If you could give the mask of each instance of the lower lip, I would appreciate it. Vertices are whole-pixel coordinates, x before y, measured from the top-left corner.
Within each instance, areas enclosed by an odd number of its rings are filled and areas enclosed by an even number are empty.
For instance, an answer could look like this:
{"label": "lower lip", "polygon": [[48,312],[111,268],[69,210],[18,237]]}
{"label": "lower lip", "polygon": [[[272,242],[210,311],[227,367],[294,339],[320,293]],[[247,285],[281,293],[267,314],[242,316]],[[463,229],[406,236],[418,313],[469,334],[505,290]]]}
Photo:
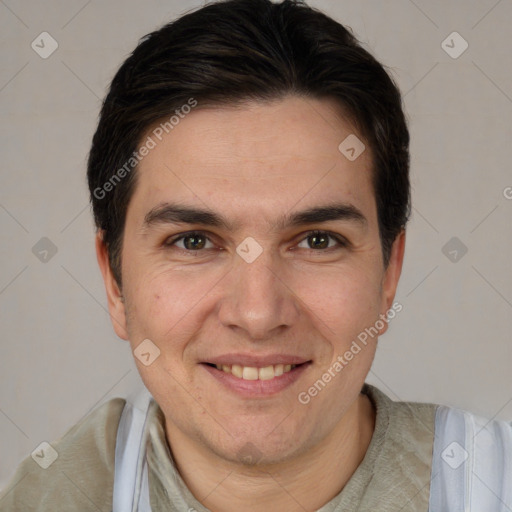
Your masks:
{"label": "lower lip", "polygon": [[204,363],[200,365],[213,377],[224,386],[236,393],[245,397],[267,397],[278,393],[295,383],[309,366],[312,362],[307,362],[296,367],[280,376],[267,380],[247,380],[235,377],[231,374],[210,366]]}

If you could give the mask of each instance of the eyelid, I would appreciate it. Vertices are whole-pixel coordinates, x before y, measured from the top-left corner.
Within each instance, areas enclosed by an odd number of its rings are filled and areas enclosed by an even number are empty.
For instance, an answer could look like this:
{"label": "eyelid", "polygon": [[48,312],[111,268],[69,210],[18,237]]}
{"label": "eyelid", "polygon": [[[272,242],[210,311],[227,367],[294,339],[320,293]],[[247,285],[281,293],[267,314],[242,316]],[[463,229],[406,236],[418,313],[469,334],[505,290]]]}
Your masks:
{"label": "eyelid", "polygon": [[[339,248],[347,247],[351,244],[344,236],[327,230],[313,229],[300,234],[300,239],[296,242],[299,243],[313,235],[326,235],[332,238],[338,243],[338,247],[330,247],[326,249],[306,249],[306,250],[317,253],[324,252]],[[172,247],[179,241],[189,236],[202,235],[210,242],[214,243],[210,235],[207,231],[199,230],[192,230],[186,232],[180,233],[166,239],[163,244],[164,247]],[[188,253],[196,253],[201,252],[201,250],[193,251],[176,247],[177,250]]]}
{"label": "eyelid", "polygon": [[[193,230],[181,233],[180,233],[167,238],[164,240],[163,245],[165,247],[172,247],[179,241],[187,237],[192,236],[200,235],[205,237],[210,242],[214,243],[212,239],[210,234],[206,231],[198,230]],[[197,251],[188,250],[177,247],[178,250],[184,251],[189,253],[194,252],[201,252]]]}
{"label": "eyelid", "polygon": [[[338,243],[339,247],[345,247],[349,246],[350,242],[343,236],[337,233],[327,230],[318,229],[314,229],[300,235],[302,237],[299,242],[300,242],[312,235],[326,235],[334,239]],[[324,252],[327,250],[323,250],[307,249],[315,252]],[[336,247],[331,247],[327,249],[336,249]]]}

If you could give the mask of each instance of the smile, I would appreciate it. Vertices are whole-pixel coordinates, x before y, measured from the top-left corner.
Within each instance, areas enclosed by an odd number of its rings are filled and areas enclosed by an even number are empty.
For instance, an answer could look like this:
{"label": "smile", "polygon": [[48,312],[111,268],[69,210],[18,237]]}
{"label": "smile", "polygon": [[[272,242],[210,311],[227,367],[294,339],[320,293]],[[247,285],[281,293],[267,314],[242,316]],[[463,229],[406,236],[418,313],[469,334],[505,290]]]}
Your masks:
{"label": "smile", "polygon": [[207,356],[199,365],[223,388],[243,398],[266,398],[276,395],[297,382],[313,363],[312,359],[297,354],[277,353],[258,354],[252,353],[235,352]]}
{"label": "smile", "polygon": [[225,373],[230,374],[237,378],[245,380],[270,380],[289,372],[298,366],[295,364],[283,364],[269,365],[261,368],[250,366],[244,366],[236,364],[230,365],[215,364],[210,366],[214,366]]}
{"label": "smile", "polygon": [[230,364],[224,364],[220,358],[214,362],[204,362],[200,366],[206,370],[214,380],[224,388],[243,398],[262,398],[274,396],[296,383],[312,364],[311,360],[300,362],[300,358],[295,358],[295,362],[280,362],[276,364],[269,364],[270,361],[262,361],[259,365],[248,358],[245,365],[236,364],[237,359],[233,358]]}

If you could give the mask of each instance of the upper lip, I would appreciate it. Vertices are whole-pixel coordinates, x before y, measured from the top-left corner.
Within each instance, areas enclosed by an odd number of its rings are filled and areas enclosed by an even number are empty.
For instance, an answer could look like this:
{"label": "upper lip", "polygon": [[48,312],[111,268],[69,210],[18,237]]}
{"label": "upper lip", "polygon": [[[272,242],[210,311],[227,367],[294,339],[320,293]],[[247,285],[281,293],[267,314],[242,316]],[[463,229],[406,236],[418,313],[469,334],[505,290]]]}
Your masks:
{"label": "upper lip", "polygon": [[264,367],[279,364],[293,364],[298,365],[310,361],[311,359],[289,354],[278,354],[260,355],[236,353],[230,353],[212,357],[202,362],[218,365],[234,365],[234,364],[251,367]]}

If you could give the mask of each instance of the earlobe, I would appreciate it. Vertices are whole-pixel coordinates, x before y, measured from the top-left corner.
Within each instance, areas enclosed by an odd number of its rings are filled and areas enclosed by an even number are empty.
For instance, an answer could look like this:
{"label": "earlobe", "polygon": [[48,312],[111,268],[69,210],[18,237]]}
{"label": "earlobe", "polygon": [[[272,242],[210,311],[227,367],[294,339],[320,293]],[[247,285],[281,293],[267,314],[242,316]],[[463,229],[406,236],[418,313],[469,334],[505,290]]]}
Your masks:
{"label": "earlobe", "polygon": [[110,265],[108,254],[108,250],[103,240],[103,232],[98,230],[95,241],[97,259],[103,278],[107,296],[108,307],[111,320],[114,329],[116,333],[121,339],[128,340],[126,321],[125,300],[113,275]]}
{"label": "earlobe", "polygon": [[[402,230],[395,239],[392,246],[388,265],[385,271],[382,284],[382,297],[381,314],[385,315],[392,307],[402,269],[405,250],[406,231]],[[385,326],[380,334],[383,334],[387,329],[388,324],[385,321]]]}

